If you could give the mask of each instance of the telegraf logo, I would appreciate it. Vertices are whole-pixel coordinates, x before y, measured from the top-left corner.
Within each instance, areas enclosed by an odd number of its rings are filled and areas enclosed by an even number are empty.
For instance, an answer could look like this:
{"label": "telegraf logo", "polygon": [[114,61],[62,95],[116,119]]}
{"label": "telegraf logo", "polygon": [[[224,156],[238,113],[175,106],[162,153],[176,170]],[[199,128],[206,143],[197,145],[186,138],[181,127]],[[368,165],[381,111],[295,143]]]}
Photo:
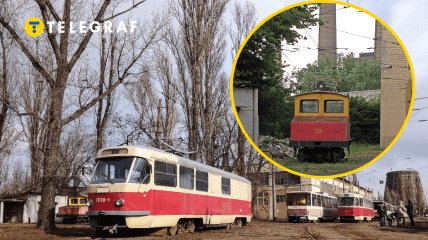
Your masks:
{"label": "telegraf logo", "polygon": [[42,34],[43,33],[44,25],[42,21],[38,18],[31,18],[27,20],[25,24],[25,30],[28,35],[32,37],[36,37]]}
{"label": "telegraf logo", "polygon": [[[113,23],[109,21],[106,21],[102,23],[96,21],[88,23],[85,21],[81,21],[79,22],[70,22],[69,27],[69,33],[86,33],[90,31],[94,33],[99,32],[103,28],[106,33],[110,33],[114,32],[118,33],[123,32],[133,32],[137,27],[136,25],[137,21],[130,21],[128,26],[121,20],[117,26],[113,26]],[[25,24],[25,30],[28,35],[32,37],[36,37],[41,35],[44,30],[44,23],[38,18],[29,18]],[[58,33],[65,33],[65,22],[61,21],[57,22],[51,21],[46,23],[48,32],[53,33],[54,29],[57,29]]]}

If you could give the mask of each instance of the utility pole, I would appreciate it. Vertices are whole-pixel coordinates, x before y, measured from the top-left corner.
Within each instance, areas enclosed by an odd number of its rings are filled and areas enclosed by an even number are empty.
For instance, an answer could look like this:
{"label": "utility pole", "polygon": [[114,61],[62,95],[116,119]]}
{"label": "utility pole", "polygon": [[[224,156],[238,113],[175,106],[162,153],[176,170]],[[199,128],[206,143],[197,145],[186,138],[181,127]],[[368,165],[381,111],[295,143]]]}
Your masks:
{"label": "utility pole", "polygon": [[275,223],[276,219],[276,200],[275,183],[275,165],[272,164],[272,198],[273,198],[272,202],[273,214],[272,216],[274,217],[272,219]]}
{"label": "utility pole", "polygon": [[156,140],[157,144],[156,142],[158,148],[160,148],[160,146],[161,146],[159,142],[160,140],[160,132],[161,116],[161,107],[162,101],[163,100],[159,99],[158,110],[158,115],[156,131]]}

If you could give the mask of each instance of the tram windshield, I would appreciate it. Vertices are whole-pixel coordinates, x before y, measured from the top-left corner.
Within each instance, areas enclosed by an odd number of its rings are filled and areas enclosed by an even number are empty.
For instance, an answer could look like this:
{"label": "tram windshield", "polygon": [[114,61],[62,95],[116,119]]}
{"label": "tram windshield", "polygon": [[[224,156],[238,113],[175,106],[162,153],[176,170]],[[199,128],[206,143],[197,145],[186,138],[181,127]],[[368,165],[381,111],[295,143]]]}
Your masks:
{"label": "tram windshield", "polygon": [[358,198],[352,197],[341,197],[343,198],[339,198],[339,204],[337,205],[342,206],[359,206],[359,203]]}
{"label": "tram windshield", "polygon": [[383,203],[381,202],[375,202],[373,203],[374,205],[374,209],[377,210],[379,205]]}
{"label": "tram windshield", "polygon": [[287,205],[290,206],[311,206],[311,197],[310,193],[288,193],[287,196]]}
{"label": "tram windshield", "polygon": [[130,171],[134,157],[122,157],[120,158],[111,158],[99,160],[96,167],[94,174],[91,180],[91,184],[108,183],[122,183],[126,182],[126,180]]}

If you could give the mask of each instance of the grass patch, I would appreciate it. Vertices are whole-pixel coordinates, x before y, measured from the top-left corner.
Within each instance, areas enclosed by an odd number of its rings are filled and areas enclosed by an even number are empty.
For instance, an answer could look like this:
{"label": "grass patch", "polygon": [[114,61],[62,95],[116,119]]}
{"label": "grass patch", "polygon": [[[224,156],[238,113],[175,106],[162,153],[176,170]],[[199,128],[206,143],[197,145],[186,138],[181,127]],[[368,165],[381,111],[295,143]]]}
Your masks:
{"label": "grass patch", "polygon": [[378,145],[358,144],[354,144],[350,146],[351,157],[350,157],[345,149],[346,156],[343,160],[337,163],[307,163],[309,162],[300,163],[296,158],[278,159],[273,159],[278,163],[291,170],[301,173],[310,175],[321,176],[327,176],[340,174],[348,172],[363,166],[375,158],[384,150]]}

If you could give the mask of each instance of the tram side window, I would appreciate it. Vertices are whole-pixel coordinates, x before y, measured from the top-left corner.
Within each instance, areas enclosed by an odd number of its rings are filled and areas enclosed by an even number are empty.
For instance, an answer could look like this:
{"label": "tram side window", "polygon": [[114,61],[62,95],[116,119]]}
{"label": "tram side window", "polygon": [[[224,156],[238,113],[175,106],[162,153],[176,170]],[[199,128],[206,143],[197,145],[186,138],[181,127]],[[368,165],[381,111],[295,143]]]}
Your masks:
{"label": "tram side window", "polygon": [[193,190],[194,188],[194,169],[185,167],[184,166],[180,166],[179,180],[179,184],[180,188],[188,189]]}
{"label": "tram side window", "polygon": [[325,197],[325,200],[326,204],[325,204],[327,208],[331,208],[331,198],[329,197]]}
{"label": "tram side window", "polygon": [[155,185],[162,186],[176,187],[177,185],[177,166],[174,164],[164,163],[166,162],[155,161],[154,177],[154,181]]}
{"label": "tram side window", "polygon": [[321,207],[322,205],[321,200],[321,196],[319,195],[317,195],[317,206]]}
{"label": "tram side window", "polygon": [[231,195],[230,179],[222,177],[221,180],[222,190],[222,194],[225,195]]}
{"label": "tram side window", "polygon": [[208,192],[208,174],[209,173],[196,170],[196,190],[206,192]]}
{"label": "tram side window", "polygon": [[362,206],[364,206],[363,201],[363,199],[362,198],[358,199],[360,200],[360,206],[364,207]]}
{"label": "tram side window", "polygon": [[344,104],[342,100],[325,100],[324,103],[324,112],[327,113],[343,113],[343,108]]}
{"label": "tram side window", "polygon": [[318,206],[317,203],[317,195],[316,194],[312,194],[312,206]]}
{"label": "tram side window", "polygon": [[151,166],[147,160],[142,158],[136,158],[133,169],[131,171],[131,177],[129,181],[130,183],[134,183],[149,184],[150,182],[150,176],[152,167]]}
{"label": "tram side window", "polygon": [[319,101],[317,100],[301,100],[300,103],[300,113],[318,113],[319,111]]}

